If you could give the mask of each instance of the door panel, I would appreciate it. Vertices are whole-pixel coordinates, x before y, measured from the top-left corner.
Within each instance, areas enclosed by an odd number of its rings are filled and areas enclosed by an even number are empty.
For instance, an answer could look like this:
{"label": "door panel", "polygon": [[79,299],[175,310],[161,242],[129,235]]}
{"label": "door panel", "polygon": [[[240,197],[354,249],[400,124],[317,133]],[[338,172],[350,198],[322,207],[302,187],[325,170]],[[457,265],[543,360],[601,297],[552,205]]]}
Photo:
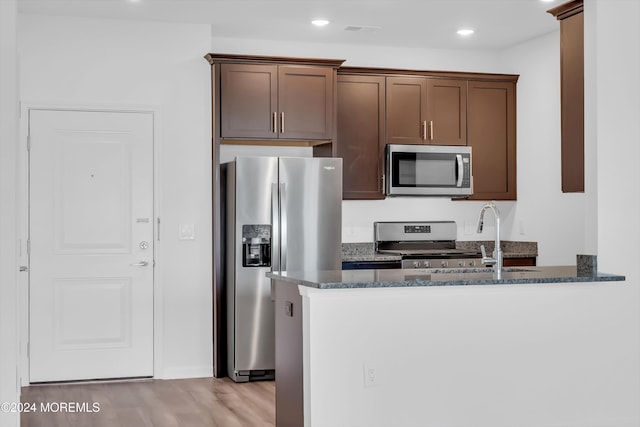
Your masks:
{"label": "door panel", "polygon": [[276,128],[273,115],[277,113],[277,89],[278,67],[269,65],[233,64],[221,64],[221,103],[220,114],[221,138],[277,138]]}
{"label": "door panel", "polygon": [[131,217],[131,151],[127,148],[131,142],[127,136],[119,135],[121,141],[105,140],[100,134],[78,133],[69,133],[64,140],[60,140],[54,160],[54,198],[55,254],[108,253],[128,253],[131,244],[130,225]]}
{"label": "door panel", "polygon": [[427,79],[427,90],[428,120],[429,124],[428,133],[429,144],[444,145],[467,145],[467,137],[466,133],[467,129],[467,82],[459,80],[435,79]]}
{"label": "door panel", "polygon": [[282,222],[282,239],[281,258],[287,261],[282,262],[282,270],[293,271],[339,270],[341,266],[341,251],[342,159],[322,158],[280,158],[279,173],[281,188],[280,198]]}
{"label": "door panel", "polygon": [[515,84],[508,82],[496,82],[470,81],[468,88],[468,145],[472,147],[473,155],[474,194],[469,198],[483,200],[516,200],[517,195],[516,184],[516,173]]}
{"label": "door panel", "polygon": [[153,115],[148,113],[31,110],[30,118],[30,382],[152,376],[153,370]]}
{"label": "door panel", "polygon": [[333,72],[330,68],[312,67],[279,66],[278,86],[279,96],[278,100],[280,114],[285,116],[280,118],[280,138],[289,139],[331,139],[333,130],[332,126],[333,98]]}
{"label": "door panel", "polygon": [[427,93],[425,78],[411,77],[387,77],[386,83],[387,121],[387,143],[398,144],[427,144],[426,125]]}
{"label": "door panel", "polygon": [[385,112],[385,77],[375,76],[339,75],[338,79],[337,156],[343,158],[343,199],[384,199],[383,184],[385,146],[384,134]]}

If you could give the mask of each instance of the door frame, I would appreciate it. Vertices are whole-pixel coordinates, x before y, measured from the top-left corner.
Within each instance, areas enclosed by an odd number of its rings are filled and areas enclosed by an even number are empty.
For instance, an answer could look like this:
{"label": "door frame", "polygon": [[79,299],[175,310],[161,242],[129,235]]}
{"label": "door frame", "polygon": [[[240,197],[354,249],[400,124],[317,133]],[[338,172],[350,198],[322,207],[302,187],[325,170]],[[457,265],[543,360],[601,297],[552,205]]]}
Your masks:
{"label": "door frame", "polygon": [[18,278],[19,360],[21,387],[30,386],[29,351],[29,288],[30,272],[29,257],[26,249],[30,226],[29,162],[28,141],[30,118],[30,111],[35,110],[97,112],[118,113],[147,113],[152,115],[153,187],[154,243],[153,306],[153,378],[162,377],[163,367],[163,321],[162,264],[162,252],[160,227],[162,214],[161,209],[161,172],[162,110],[159,106],[139,105],[99,104],[56,104],[32,102],[20,102],[20,134],[18,170],[18,213],[20,220],[18,232],[18,252],[19,266],[27,266],[27,271],[21,272]]}

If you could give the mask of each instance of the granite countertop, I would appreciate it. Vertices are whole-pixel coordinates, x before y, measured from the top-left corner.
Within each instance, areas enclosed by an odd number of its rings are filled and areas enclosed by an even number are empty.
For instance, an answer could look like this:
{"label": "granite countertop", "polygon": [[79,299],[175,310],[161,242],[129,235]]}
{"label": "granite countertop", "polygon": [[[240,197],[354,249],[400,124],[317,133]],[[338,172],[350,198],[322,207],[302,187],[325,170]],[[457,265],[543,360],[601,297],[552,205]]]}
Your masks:
{"label": "granite countertop", "polygon": [[[368,242],[364,243],[342,243],[342,260],[348,262],[385,261],[396,261],[401,259],[399,255],[381,254],[376,253],[373,242]],[[503,258],[523,258],[538,257],[538,252],[537,242],[502,241],[501,246],[503,253]],[[480,252],[480,246],[484,245],[486,249],[487,253],[492,253],[494,246],[494,241],[456,241],[456,248],[462,250]]]}
{"label": "granite countertop", "polygon": [[340,289],[410,287],[443,286],[496,285],[557,283],[625,281],[624,276],[601,273],[593,275],[578,275],[576,266],[554,266],[552,267],[514,267],[504,268],[501,277],[497,278],[491,269],[482,268],[462,269],[394,269],[372,270],[336,270],[332,271],[267,273],[268,277],[278,280],[319,289]]}

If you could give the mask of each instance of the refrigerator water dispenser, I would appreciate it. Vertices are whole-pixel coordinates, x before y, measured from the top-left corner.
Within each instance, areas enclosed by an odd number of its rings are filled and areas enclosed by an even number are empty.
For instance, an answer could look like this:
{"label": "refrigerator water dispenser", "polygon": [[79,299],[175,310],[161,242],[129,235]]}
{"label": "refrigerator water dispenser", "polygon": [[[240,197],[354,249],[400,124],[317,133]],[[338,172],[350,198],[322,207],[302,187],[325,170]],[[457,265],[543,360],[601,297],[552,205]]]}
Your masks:
{"label": "refrigerator water dispenser", "polygon": [[271,225],[243,225],[242,232],[243,259],[242,264],[243,267],[271,267]]}

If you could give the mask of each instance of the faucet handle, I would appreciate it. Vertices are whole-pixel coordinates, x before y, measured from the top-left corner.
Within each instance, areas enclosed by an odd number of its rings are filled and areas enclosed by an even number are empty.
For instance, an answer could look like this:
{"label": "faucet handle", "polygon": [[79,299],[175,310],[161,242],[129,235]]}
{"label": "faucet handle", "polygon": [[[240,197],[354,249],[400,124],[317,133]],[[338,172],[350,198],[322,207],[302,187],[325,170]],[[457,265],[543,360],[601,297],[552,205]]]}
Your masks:
{"label": "faucet handle", "polygon": [[487,265],[492,266],[497,264],[498,260],[494,258],[490,257],[487,256],[486,251],[484,245],[481,245],[482,260],[481,261],[483,265]]}

